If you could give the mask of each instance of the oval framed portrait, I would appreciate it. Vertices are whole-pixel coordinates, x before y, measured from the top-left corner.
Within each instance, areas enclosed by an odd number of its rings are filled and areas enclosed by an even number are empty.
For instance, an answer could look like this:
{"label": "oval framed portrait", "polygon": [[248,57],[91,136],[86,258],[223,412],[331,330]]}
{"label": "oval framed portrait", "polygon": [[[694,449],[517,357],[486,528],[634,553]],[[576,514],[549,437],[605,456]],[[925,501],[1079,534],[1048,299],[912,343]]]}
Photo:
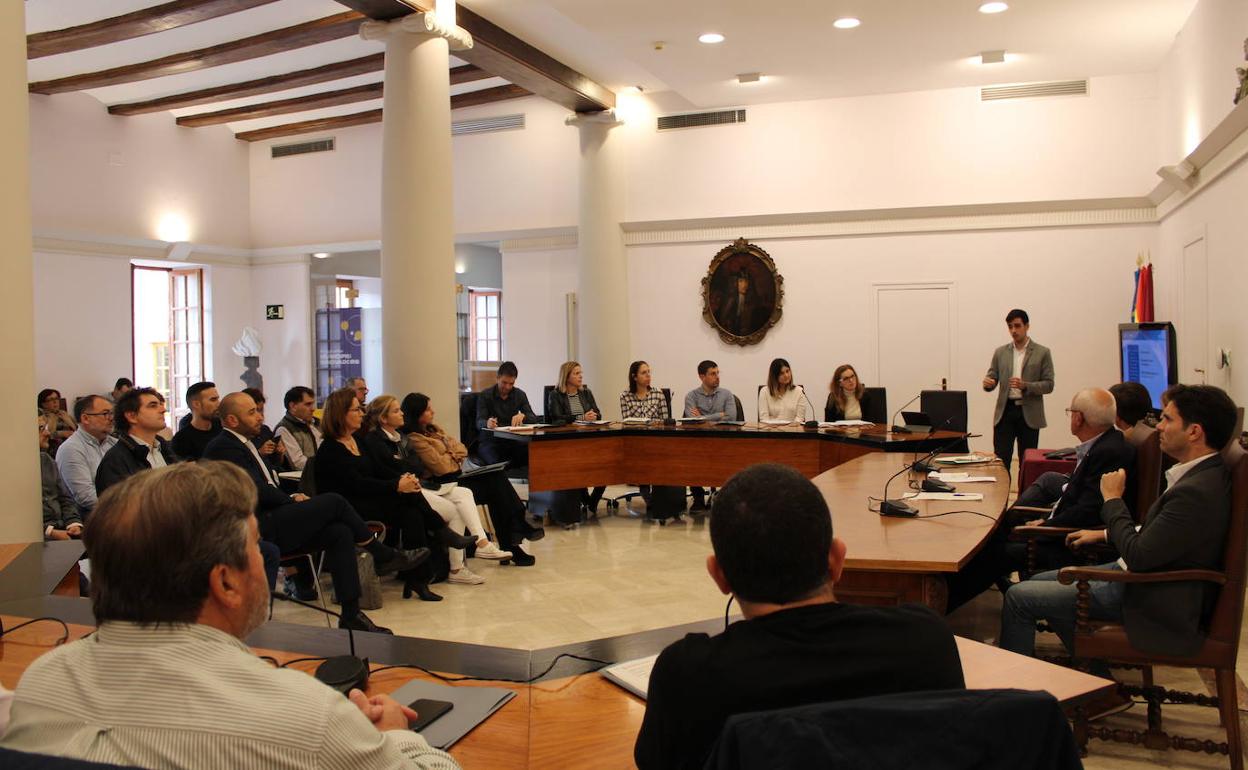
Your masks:
{"label": "oval framed portrait", "polygon": [[743,346],[758,343],[781,318],[784,289],[782,276],[778,273],[774,261],[764,250],[739,237],[730,245],[720,250],[711,261],[707,274],[702,280],[703,318],[716,330],[723,341]]}

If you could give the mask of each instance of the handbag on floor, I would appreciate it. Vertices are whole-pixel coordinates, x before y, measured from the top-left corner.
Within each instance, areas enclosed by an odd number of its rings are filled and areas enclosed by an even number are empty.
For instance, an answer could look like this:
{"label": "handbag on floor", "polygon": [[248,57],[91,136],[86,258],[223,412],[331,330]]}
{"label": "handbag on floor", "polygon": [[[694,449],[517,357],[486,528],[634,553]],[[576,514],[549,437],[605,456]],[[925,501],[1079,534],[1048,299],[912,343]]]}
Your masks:
{"label": "handbag on floor", "polygon": [[[380,580],[376,572],[372,555],[366,551],[358,550],[356,564],[359,576],[361,591],[359,602],[361,610],[376,610],[382,608],[383,600]],[[333,597],[334,603],[341,604],[335,593]]]}

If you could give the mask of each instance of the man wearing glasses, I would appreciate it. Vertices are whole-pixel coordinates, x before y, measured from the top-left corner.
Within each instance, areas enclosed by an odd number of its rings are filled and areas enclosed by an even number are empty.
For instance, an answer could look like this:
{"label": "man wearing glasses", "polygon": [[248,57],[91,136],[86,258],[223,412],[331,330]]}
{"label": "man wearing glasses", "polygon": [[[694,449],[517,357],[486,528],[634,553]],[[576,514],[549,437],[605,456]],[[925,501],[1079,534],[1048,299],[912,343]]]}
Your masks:
{"label": "man wearing glasses", "polygon": [[[1010,573],[1027,565],[1027,546],[1026,542],[1010,542],[1009,536],[1014,527],[1025,524],[1084,529],[1098,526],[1103,499],[1100,484],[1102,475],[1119,470],[1134,471],[1135,451],[1116,428],[1117,411],[1114,396],[1103,388],[1088,388],[1077,392],[1066,412],[1069,418],[1071,434],[1078,440],[1075,470],[1068,476],[1047,472],[1021,493],[1012,508],[1006,512],[991,541],[957,573],[947,578],[949,590],[947,611],[952,611]],[[1074,552],[1059,540],[1037,542],[1036,553],[1037,566],[1042,569],[1054,569],[1076,563]],[[1037,513],[1035,509],[1048,509],[1047,513]]]}
{"label": "man wearing glasses", "polygon": [[74,404],[73,413],[79,427],[59,448],[55,460],[60,475],[84,521],[96,505],[97,496],[95,477],[100,463],[105,453],[117,442],[117,438],[111,434],[114,427],[114,406],[104,397],[97,395],[88,395],[80,398]]}

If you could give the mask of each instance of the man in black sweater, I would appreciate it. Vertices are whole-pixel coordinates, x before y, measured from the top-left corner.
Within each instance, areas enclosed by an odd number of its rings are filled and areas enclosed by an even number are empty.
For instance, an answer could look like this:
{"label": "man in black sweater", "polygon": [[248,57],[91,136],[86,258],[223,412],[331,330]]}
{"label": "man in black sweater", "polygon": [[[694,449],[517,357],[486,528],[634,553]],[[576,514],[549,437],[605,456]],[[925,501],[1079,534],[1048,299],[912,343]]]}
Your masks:
{"label": "man in black sweater", "polygon": [[837,603],[832,587],[841,575],[846,555],[845,543],[833,537],[831,515],[824,497],[813,484],[787,465],[763,464],[749,467],[731,478],[714,499],[710,528],[714,554],[707,558],[707,570],[722,593],[735,595],[745,618],[718,635],[691,634],[667,647],[657,659],[649,681],[647,709],[633,755],[640,769],[702,767],[727,718],[735,714],[897,692],[963,688],[965,683],[954,637],[940,616],[923,606],[871,607]]}
{"label": "man in black sweater", "polygon": [[528,443],[494,438],[493,429],[500,427],[515,427],[539,422],[525,392],[515,386],[519,371],[513,362],[505,361],[499,366],[496,385],[478,394],[476,416],[477,427],[480,432],[477,450],[479,456],[487,464],[509,461],[513,467],[528,467]]}
{"label": "man in black sweater", "polygon": [[188,387],[185,396],[190,412],[182,419],[171,443],[176,454],[184,460],[197,460],[201,458],[208,443],[221,432],[222,428],[217,416],[220,400],[219,393],[214,383],[205,381],[193,384]]}

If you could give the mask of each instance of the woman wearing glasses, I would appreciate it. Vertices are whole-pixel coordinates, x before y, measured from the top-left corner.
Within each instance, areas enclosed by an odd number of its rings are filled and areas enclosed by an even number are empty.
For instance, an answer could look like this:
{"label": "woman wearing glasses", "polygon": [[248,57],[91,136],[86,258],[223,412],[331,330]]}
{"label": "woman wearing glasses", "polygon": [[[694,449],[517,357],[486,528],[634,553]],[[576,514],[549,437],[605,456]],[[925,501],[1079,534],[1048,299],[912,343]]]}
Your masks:
{"label": "woman wearing glasses", "polygon": [[867,391],[852,366],[844,363],[835,370],[830,387],[830,392],[825,408],[825,420],[829,422],[844,420],[862,420],[870,422],[883,422],[887,418],[881,414],[885,411],[884,403],[878,403],[873,391]]}

